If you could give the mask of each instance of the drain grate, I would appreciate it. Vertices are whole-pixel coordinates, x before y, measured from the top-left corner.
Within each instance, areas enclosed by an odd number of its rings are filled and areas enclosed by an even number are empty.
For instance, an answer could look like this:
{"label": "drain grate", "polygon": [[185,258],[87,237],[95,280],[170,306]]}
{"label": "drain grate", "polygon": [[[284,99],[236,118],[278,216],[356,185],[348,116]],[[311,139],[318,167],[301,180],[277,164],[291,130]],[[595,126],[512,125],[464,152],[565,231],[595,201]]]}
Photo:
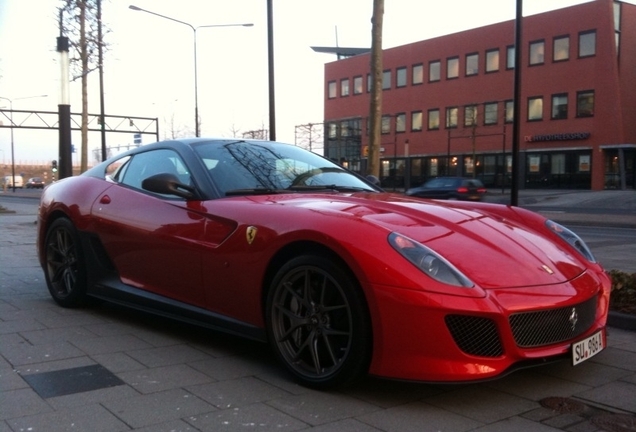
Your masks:
{"label": "drain grate", "polygon": [[573,399],[561,397],[551,397],[540,400],[540,404],[544,407],[556,411],[560,413],[569,414],[580,414],[584,412],[588,409],[587,405]]}
{"label": "drain grate", "polygon": [[592,418],[592,423],[604,431],[611,432],[636,432],[636,417],[627,415],[615,414],[604,414]]}
{"label": "drain grate", "polygon": [[568,414],[577,415],[585,421],[591,423],[596,427],[606,432],[636,432],[636,416],[627,415],[607,412],[598,408],[591,407],[575,399],[560,397],[547,397],[538,402],[545,408],[550,409],[561,414]]}
{"label": "drain grate", "polygon": [[47,398],[72,394],[116,386],[126,384],[100,364],[94,365],[74,368],[56,371],[31,374],[22,376],[25,381],[33,388],[35,392],[43,398]]}

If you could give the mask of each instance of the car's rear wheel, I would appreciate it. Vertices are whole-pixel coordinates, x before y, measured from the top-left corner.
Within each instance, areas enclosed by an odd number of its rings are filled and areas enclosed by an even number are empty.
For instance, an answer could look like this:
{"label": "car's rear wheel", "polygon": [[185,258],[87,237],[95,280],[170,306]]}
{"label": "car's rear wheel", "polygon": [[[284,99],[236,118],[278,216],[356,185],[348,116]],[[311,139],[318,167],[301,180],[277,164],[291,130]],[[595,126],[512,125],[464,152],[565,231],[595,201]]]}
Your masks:
{"label": "car's rear wheel", "polygon": [[348,384],[368,371],[371,349],[371,335],[369,315],[363,295],[356,281],[343,266],[326,257],[318,255],[305,255],[290,260],[277,272],[268,294],[266,309],[267,331],[274,351],[294,377],[302,384],[310,387],[323,389]]}
{"label": "car's rear wheel", "polygon": [[83,305],[86,298],[87,280],[81,248],[77,231],[69,219],[61,218],[53,222],[47,232],[44,245],[45,257],[45,275],[47,286],[52,297],[58,304],[64,307],[77,307]]}

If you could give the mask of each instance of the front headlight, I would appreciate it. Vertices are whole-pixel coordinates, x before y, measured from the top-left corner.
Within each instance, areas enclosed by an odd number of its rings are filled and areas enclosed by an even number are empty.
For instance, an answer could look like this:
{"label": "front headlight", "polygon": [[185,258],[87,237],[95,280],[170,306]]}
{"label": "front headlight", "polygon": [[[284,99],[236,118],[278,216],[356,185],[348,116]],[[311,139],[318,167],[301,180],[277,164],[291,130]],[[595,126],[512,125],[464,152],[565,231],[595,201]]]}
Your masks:
{"label": "front headlight", "polygon": [[431,249],[409,238],[394,232],[389,235],[388,240],[392,247],[413,264],[430,277],[442,283],[459,287],[471,288],[475,285],[448,261],[440,255]]}
{"label": "front headlight", "polygon": [[547,220],[546,225],[551,231],[555,233],[569,244],[581,254],[584,258],[593,263],[597,262],[590,249],[580,237],[572,231],[565,227],[551,220]]}

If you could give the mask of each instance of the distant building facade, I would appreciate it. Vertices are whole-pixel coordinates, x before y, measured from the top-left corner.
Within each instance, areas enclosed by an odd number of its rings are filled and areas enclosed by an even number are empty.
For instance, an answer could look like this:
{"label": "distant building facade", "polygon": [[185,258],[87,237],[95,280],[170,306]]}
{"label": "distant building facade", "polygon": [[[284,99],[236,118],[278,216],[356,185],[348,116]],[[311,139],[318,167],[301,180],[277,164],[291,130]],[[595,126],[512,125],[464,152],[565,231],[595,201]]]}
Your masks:
{"label": "distant building facade", "polygon": [[[521,188],[601,189],[636,188],[636,6],[614,0],[595,0],[583,4],[525,17],[522,25],[519,166]],[[480,178],[488,187],[509,187],[511,178],[513,132],[514,56],[514,20],[383,50],[381,177],[383,186],[408,187],[435,176],[460,175]],[[370,75],[370,54],[362,54],[325,64],[325,155],[364,174],[367,166]]]}

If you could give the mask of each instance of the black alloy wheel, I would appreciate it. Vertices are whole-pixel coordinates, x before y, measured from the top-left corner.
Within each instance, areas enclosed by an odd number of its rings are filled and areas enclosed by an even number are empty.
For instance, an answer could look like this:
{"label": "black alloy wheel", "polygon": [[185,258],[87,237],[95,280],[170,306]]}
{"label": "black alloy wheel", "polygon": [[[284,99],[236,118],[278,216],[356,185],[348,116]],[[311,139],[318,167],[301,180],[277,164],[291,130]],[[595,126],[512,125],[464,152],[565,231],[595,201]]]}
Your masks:
{"label": "black alloy wheel", "polygon": [[47,232],[45,242],[45,275],[47,286],[52,297],[60,305],[64,307],[78,307],[84,303],[86,295],[87,281],[81,249],[77,232],[71,221],[63,217],[53,222]]}
{"label": "black alloy wheel", "polygon": [[269,291],[266,313],[268,336],[276,354],[292,374],[301,384],[314,388],[325,389],[348,384],[367,372],[371,353],[371,327],[367,306],[357,282],[343,266],[326,257],[315,255],[305,255],[293,259],[284,265],[277,274]]}

